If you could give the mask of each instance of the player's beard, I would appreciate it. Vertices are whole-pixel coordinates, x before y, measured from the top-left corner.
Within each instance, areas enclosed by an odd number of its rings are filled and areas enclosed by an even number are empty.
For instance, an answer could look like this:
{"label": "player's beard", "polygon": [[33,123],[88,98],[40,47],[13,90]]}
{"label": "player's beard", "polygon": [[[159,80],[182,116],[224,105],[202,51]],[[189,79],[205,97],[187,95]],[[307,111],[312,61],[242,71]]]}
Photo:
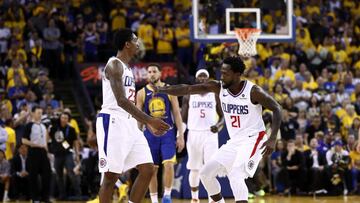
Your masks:
{"label": "player's beard", "polygon": [[160,79],[161,78],[150,78],[150,84],[151,82],[154,86]]}

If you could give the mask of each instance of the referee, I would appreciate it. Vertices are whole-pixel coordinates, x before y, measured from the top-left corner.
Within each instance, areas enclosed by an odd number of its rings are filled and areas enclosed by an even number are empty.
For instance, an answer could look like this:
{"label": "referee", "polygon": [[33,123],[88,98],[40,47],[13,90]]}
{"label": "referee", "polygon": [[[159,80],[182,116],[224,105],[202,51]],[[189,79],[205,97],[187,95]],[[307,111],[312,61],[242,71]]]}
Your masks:
{"label": "referee", "polygon": [[[50,163],[47,154],[47,140],[48,134],[45,125],[41,123],[41,119],[43,110],[38,106],[34,106],[32,109],[32,120],[26,125],[25,130],[24,136],[22,139],[22,143],[29,146],[28,157],[27,156],[26,166],[29,173],[29,180],[31,185],[30,189],[32,201],[35,203],[42,202],[49,202],[49,193],[51,173]],[[41,178],[41,184],[38,184],[38,178],[39,174]],[[41,185],[41,194],[38,187],[38,186]]]}

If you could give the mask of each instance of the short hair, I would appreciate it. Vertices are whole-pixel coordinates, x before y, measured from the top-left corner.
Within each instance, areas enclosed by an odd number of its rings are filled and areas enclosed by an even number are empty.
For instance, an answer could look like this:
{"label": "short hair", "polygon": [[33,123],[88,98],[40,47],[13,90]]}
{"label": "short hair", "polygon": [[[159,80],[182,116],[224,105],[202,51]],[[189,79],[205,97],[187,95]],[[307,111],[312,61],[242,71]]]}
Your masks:
{"label": "short hair", "polygon": [[157,67],[160,72],[161,72],[162,68],[162,66],[158,63],[151,63],[147,65],[146,68],[147,69],[152,66],[153,66]]}
{"label": "short hair", "polygon": [[231,70],[234,72],[239,72],[237,73],[243,74],[245,70],[245,65],[243,61],[240,57],[236,56],[230,56],[232,57],[228,57],[223,60],[223,63],[226,64],[230,65],[231,66]]}
{"label": "short hair", "polygon": [[131,41],[133,34],[134,34],[132,30],[128,28],[122,28],[124,29],[120,29],[115,33],[114,38],[114,44],[117,50],[123,50],[124,47],[126,42]]}
{"label": "short hair", "polygon": [[36,105],[35,104],[32,108],[31,112],[33,113],[38,109],[42,109],[40,106]]}
{"label": "short hair", "polygon": [[68,116],[69,122],[71,119],[71,114],[67,112],[63,112],[60,114],[60,118],[63,114],[64,115]]}

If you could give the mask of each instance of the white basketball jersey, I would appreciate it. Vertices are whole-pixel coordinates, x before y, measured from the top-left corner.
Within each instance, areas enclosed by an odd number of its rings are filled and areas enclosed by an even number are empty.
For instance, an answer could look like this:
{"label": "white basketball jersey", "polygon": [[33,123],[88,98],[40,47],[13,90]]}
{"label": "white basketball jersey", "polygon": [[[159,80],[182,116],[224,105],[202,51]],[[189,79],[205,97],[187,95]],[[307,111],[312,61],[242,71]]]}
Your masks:
{"label": "white basketball jersey", "polygon": [[[231,139],[247,139],[254,135],[258,135],[260,131],[265,131],[265,126],[262,117],[262,106],[258,104],[256,106],[251,102],[250,95],[251,90],[254,85],[251,81],[245,80],[244,86],[240,92],[236,95],[234,95],[229,91],[221,86],[221,89],[219,95],[224,116],[228,132]],[[255,139],[257,136],[254,136]]]}
{"label": "white basketball jersey", "polygon": [[126,111],[119,106],[118,105],[109,81],[106,77],[105,74],[105,70],[109,63],[114,60],[119,60],[122,64],[124,70],[123,71],[122,79],[124,91],[127,99],[134,103],[135,103],[135,82],[133,74],[130,68],[124,63],[119,59],[115,57],[111,57],[108,61],[103,71],[102,72],[102,88],[103,102],[102,109],[105,110],[122,112],[127,113]]}
{"label": "white basketball jersey", "polygon": [[216,110],[216,105],[215,94],[213,93],[209,93],[202,95],[198,94],[194,95],[190,95],[189,104],[187,125],[189,130],[210,130],[211,126],[216,124],[217,113]]}

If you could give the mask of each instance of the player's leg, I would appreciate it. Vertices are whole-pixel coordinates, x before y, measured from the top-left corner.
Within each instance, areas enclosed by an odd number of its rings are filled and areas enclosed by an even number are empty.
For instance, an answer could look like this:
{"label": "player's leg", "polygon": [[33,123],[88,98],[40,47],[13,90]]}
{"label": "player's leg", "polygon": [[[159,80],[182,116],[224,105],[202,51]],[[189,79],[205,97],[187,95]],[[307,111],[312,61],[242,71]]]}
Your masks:
{"label": "player's leg", "polygon": [[161,137],[160,136],[161,142],[161,146],[160,144],[162,159],[163,157],[163,161],[162,163],[164,167],[162,168],[164,169],[163,176],[164,192],[162,200],[163,203],[170,203],[171,201],[171,194],[172,186],[174,178],[174,165],[176,162],[176,132],[175,130],[171,130],[166,133],[166,134]]}
{"label": "player's leg", "polygon": [[158,182],[157,178],[158,170],[159,166],[157,165],[155,165],[154,168],[154,172],[153,172],[151,180],[149,185],[149,189],[151,201],[153,203],[158,203]]}
{"label": "player's leg", "polygon": [[230,184],[234,197],[236,203],[248,202],[248,198],[249,192],[247,186],[245,182],[245,178],[243,174],[245,173],[241,172],[241,169],[240,169],[235,170],[234,168],[233,172],[230,172],[228,176]]}
{"label": "player's leg", "polygon": [[161,162],[160,157],[161,152],[160,147],[160,138],[153,135],[145,132],[144,134],[149,146],[151,153],[152,159],[154,163],[154,169],[151,180],[149,185],[149,189],[151,201],[153,203],[158,203],[158,182],[157,175],[159,166]]}
{"label": "player's leg", "polygon": [[138,171],[138,175],[133,185],[130,195],[129,202],[140,203],[149,187],[150,182],[154,173],[154,167],[152,155],[150,151],[149,145],[147,141],[143,135],[142,132],[134,130],[133,133],[133,139],[136,139],[132,147],[128,156],[126,157],[125,161],[124,172],[132,168],[136,167]]}
{"label": "player's leg", "polygon": [[139,173],[135,181],[134,182],[130,195],[130,197],[129,201],[135,203],[140,203],[142,199],[143,199],[145,195],[152,177],[154,172],[154,167],[153,163],[143,163],[145,164],[141,164],[136,167]]}
{"label": "player's leg", "polygon": [[119,174],[111,172],[105,172],[103,178],[103,179],[99,192],[99,198],[101,203],[108,203],[112,202],[112,195],[114,186],[116,181],[118,180]]}
{"label": "player's leg", "polygon": [[204,151],[203,149],[204,147],[202,138],[201,133],[197,133],[196,131],[191,131],[191,129],[188,133],[187,146],[188,157],[187,168],[190,170],[188,180],[189,178],[189,184],[191,188],[192,203],[193,202],[194,203],[199,201],[198,194],[199,190],[200,178],[200,170],[203,165],[204,155]]}
{"label": "player's leg", "polygon": [[202,169],[200,171],[200,178],[204,186],[212,200],[216,202],[224,202],[224,200],[221,194],[221,189],[220,184],[216,178],[217,174],[226,169],[218,162],[216,160],[212,159],[204,165]]}

